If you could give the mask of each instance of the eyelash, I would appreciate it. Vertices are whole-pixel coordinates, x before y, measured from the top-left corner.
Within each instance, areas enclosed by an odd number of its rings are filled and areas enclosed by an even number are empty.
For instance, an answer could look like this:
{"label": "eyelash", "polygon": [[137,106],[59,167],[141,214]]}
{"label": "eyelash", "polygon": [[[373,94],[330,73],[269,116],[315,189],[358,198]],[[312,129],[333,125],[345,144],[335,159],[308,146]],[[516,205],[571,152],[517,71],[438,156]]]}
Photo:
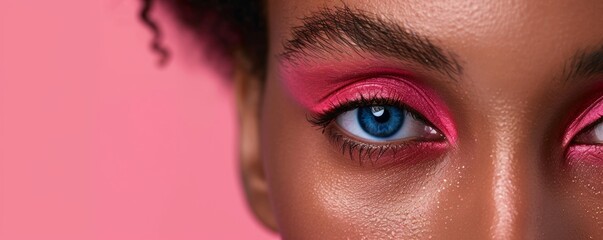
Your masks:
{"label": "eyelash", "polygon": [[408,106],[404,104],[400,99],[384,98],[376,96],[372,96],[368,97],[361,96],[360,99],[345,102],[339,101],[332,103],[328,110],[322,113],[314,114],[308,117],[308,121],[314,125],[320,128],[324,131],[330,124],[333,121],[341,114],[347,111],[352,110],[356,108],[375,105],[384,105],[393,106],[407,110],[410,115],[416,120],[420,120],[428,124],[434,125],[428,121],[414,110]]}
{"label": "eyelash", "polygon": [[[433,124],[413,109],[403,103],[400,99],[394,98],[385,98],[377,96],[373,96],[367,97],[361,96],[360,99],[349,101],[341,101],[333,102],[326,112],[310,115],[307,119],[311,124],[319,128],[333,143],[338,144],[342,154],[348,153],[354,162],[354,156],[358,156],[358,160],[361,165],[369,159],[373,166],[386,152],[390,152],[395,155],[399,150],[406,149],[411,145],[421,144],[425,142],[418,140],[408,140],[401,143],[392,144],[388,143],[382,145],[366,143],[355,140],[341,133],[341,131],[331,126],[333,121],[342,113],[361,107],[376,105],[384,105],[393,106],[404,109],[416,120],[421,121],[437,129]],[[406,158],[412,158],[413,154],[406,154]]]}

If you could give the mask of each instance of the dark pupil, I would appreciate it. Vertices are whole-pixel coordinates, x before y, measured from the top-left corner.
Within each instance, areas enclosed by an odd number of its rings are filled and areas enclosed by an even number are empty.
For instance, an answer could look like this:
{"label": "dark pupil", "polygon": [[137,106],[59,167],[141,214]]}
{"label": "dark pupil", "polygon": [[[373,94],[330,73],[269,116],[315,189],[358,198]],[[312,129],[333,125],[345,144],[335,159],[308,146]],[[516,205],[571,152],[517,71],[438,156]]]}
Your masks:
{"label": "dark pupil", "polygon": [[373,106],[375,107],[371,107],[371,111],[375,119],[378,123],[386,123],[390,118],[390,114],[388,110],[381,106]]}
{"label": "dark pupil", "polygon": [[358,120],[360,125],[364,131],[373,136],[383,138],[389,137],[393,135],[400,130],[404,122],[405,115],[403,110],[399,108],[390,106],[369,106],[365,107],[358,108]]}

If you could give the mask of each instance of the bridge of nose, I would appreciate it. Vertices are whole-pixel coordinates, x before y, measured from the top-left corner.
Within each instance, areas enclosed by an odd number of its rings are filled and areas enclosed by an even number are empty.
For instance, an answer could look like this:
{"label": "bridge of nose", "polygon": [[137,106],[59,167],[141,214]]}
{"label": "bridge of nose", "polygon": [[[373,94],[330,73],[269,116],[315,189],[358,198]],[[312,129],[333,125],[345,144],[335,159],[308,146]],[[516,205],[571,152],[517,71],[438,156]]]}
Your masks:
{"label": "bridge of nose", "polygon": [[516,111],[512,115],[513,109],[503,109],[494,114],[484,116],[483,122],[487,122],[488,127],[482,129],[476,134],[473,142],[461,144],[461,152],[471,152],[458,160],[466,170],[462,175],[466,177],[465,188],[458,193],[465,196],[462,203],[470,206],[463,209],[464,227],[471,229],[469,238],[492,239],[519,239],[532,238],[543,235],[544,227],[545,216],[548,207],[553,205],[549,196],[551,192],[547,183],[550,179],[546,164],[543,141],[545,133],[522,120],[527,119],[526,112]]}
{"label": "bridge of nose", "polygon": [[494,239],[522,239],[529,237],[537,232],[539,217],[541,213],[541,202],[546,199],[543,195],[545,194],[543,183],[545,177],[543,173],[541,156],[539,146],[534,144],[533,138],[528,129],[522,129],[522,125],[513,120],[498,116],[495,121],[493,138],[490,142],[490,146],[483,148],[491,150],[486,159],[488,173],[483,180],[488,183],[483,199],[487,199],[486,206],[490,215],[489,235]]}

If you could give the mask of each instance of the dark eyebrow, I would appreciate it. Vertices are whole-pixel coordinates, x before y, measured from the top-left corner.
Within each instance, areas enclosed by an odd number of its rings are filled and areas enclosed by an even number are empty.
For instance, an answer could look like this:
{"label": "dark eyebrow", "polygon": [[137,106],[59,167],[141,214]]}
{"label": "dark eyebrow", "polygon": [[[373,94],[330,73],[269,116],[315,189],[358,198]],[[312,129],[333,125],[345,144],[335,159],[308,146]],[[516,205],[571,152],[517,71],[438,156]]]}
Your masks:
{"label": "dark eyebrow", "polygon": [[344,53],[340,46],[352,48],[355,52],[364,51],[417,63],[429,69],[438,71],[452,77],[461,75],[463,69],[452,53],[445,51],[431,42],[428,38],[396,24],[388,22],[384,20],[371,17],[363,12],[344,7],[324,9],[309,16],[302,18],[302,25],[292,29],[292,38],[284,43],[284,51],[281,56],[289,60],[311,56],[317,52]]}
{"label": "dark eyebrow", "polygon": [[570,61],[569,61],[564,70],[563,78],[567,81],[571,79],[584,78],[595,76],[599,74],[603,74],[603,45],[601,45],[597,48],[593,48],[590,50],[584,50],[578,51]]}

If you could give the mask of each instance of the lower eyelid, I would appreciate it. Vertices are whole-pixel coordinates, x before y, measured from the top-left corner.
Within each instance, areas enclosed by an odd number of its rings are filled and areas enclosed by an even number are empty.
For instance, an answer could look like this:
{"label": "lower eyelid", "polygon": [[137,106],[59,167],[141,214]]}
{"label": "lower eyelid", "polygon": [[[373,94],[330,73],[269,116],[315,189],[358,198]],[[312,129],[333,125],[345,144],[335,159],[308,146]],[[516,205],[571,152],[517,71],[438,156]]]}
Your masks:
{"label": "lower eyelid", "polygon": [[444,154],[448,150],[449,144],[447,141],[425,141],[403,140],[398,142],[378,143],[368,143],[360,141],[341,132],[342,130],[335,126],[329,126],[325,131],[332,144],[336,145],[336,150],[352,161],[357,162],[361,165],[369,165],[375,167],[389,166],[395,164],[414,164],[419,162],[433,160]]}
{"label": "lower eyelid", "polygon": [[585,163],[590,164],[599,165],[603,164],[603,145],[573,145],[568,148],[566,154],[567,164],[574,164],[579,163],[583,164]]}

